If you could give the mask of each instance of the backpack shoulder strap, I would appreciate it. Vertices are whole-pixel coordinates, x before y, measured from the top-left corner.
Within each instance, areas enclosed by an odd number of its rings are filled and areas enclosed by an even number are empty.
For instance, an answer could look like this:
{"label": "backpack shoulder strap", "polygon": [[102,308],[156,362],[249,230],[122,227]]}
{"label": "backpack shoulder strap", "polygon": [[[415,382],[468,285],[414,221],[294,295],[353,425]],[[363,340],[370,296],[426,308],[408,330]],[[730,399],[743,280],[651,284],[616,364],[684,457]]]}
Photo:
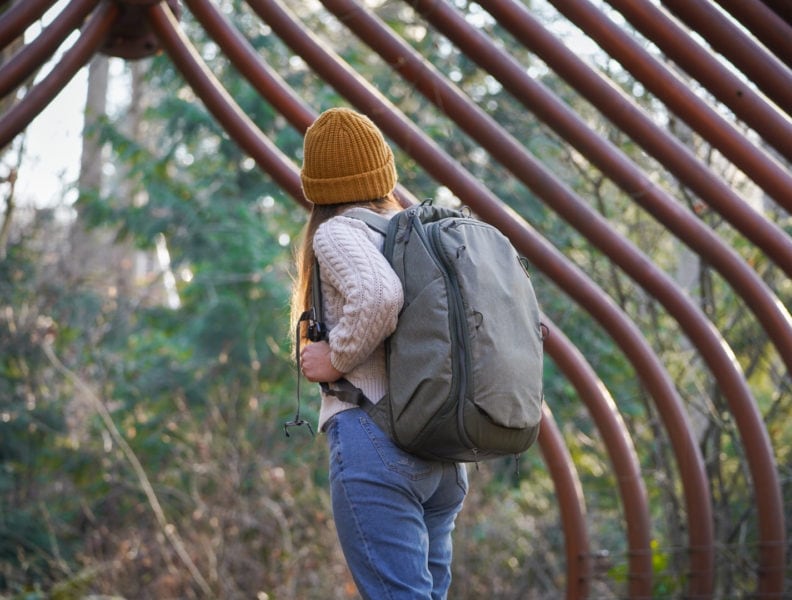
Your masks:
{"label": "backpack shoulder strap", "polygon": [[387,234],[388,226],[390,218],[373,212],[369,210],[361,208],[353,208],[343,213],[343,216],[354,218],[362,221],[367,224],[370,228],[380,233],[384,236]]}

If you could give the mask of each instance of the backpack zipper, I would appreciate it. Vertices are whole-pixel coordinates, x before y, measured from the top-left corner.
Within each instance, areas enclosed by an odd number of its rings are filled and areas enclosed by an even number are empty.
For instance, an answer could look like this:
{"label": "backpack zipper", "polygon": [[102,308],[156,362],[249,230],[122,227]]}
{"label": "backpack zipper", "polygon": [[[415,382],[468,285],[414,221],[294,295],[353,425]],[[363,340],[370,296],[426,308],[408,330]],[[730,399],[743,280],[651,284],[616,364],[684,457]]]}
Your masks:
{"label": "backpack zipper", "polygon": [[[396,242],[405,246],[413,233],[418,236],[422,243],[432,251],[437,258],[439,267],[442,272],[449,301],[449,319],[452,344],[463,347],[462,357],[457,354],[452,366],[454,373],[454,385],[448,397],[457,401],[457,429],[465,446],[473,452],[475,462],[478,463],[478,450],[469,438],[463,425],[464,409],[464,400],[467,388],[470,359],[468,346],[465,342],[467,333],[458,281],[449,272],[450,261],[439,239],[440,234],[436,228],[427,228],[418,215],[417,209],[408,212],[408,220],[403,232],[397,236],[390,236],[392,243],[385,246],[382,251],[390,262],[393,258],[393,254]],[[397,227],[397,222],[393,219],[391,226]]]}
{"label": "backpack zipper", "polygon": [[477,455],[477,449],[468,436],[464,426],[464,413],[465,399],[467,392],[470,361],[468,340],[468,334],[459,284],[452,268],[450,268],[451,260],[439,240],[441,234],[440,225],[431,228],[430,245],[436,256],[440,257],[447,286],[447,293],[449,300],[449,319],[451,323],[452,344],[456,347],[461,347],[463,351],[456,354],[456,359],[453,367],[457,376],[453,378],[457,385],[452,394],[457,400],[457,427],[459,434],[466,446]]}

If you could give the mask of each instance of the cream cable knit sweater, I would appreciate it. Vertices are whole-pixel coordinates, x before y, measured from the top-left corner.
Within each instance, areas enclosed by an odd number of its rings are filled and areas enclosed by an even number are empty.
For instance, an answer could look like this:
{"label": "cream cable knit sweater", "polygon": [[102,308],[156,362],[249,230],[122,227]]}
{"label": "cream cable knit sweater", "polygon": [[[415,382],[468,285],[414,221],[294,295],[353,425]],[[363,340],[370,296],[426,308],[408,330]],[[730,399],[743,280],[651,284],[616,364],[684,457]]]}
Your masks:
{"label": "cream cable knit sweater", "polygon": [[[383,236],[372,230],[362,221],[340,215],[328,220],[317,229],[313,241],[313,248],[319,263],[324,307],[324,318],[329,331],[330,358],[333,366],[345,374],[346,379],[361,390],[369,400],[375,403],[383,397],[387,389],[384,340],[394,331],[403,302],[403,294],[400,281],[382,254]],[[319,420],[320,431],[334,414],[356,406],[323,394]]]}

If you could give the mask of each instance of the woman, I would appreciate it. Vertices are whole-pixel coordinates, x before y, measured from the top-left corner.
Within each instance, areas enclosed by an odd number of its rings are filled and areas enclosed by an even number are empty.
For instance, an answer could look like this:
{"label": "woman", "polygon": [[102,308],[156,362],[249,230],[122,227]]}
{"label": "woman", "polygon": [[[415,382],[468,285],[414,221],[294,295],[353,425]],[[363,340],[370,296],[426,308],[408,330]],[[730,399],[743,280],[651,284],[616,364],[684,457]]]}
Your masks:
{"label": "woman", "polygon": [[[301,180],[305,197],[314,204],[297,258],[298,270],[291,311],[295,318],[311,306],[311,269],[315,258],[319,262],[325,324],[329,330],[327,341],[311,343],[304,337],[300,368],[307,379],[314,382],[334,382],[342,378],[352,383],[374,404],[382,398],[388,389],[384,341],[394,331],[403,301],[400,281],[381,252],[383,237],[361,221],[343,215],[350,207],[361,207],[386,215],[402,209],[393,195],[397,180],[393,154],[377,127],[365,116],[343,107],[325,111],[306,132]],[[452,531],[467,490],[467,475],[463,465],[423,460],[399,449],[360,407],[323,393],[318,428],[327,435],[329,445],[331,498],[338,537],[348,565],[361,595],[368,600],[446,598],[451,579]]]}

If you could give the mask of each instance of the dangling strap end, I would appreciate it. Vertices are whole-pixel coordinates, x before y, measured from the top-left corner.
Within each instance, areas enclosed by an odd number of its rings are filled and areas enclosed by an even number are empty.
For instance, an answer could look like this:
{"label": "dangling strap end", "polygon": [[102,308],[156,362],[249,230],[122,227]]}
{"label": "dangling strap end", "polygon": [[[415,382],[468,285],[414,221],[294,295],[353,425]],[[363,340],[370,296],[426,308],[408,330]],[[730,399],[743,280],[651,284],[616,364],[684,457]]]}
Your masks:
{"label": "dangling strap end", "polygon": [[291,437],[289,431],[289,427],[296,427],[307,426],[310,433],[312,437],[315,437],[315,433],[310,423],[306,420],[302,419],[297,415],[294,420],[284,423],[284,432],[286,437]]}

